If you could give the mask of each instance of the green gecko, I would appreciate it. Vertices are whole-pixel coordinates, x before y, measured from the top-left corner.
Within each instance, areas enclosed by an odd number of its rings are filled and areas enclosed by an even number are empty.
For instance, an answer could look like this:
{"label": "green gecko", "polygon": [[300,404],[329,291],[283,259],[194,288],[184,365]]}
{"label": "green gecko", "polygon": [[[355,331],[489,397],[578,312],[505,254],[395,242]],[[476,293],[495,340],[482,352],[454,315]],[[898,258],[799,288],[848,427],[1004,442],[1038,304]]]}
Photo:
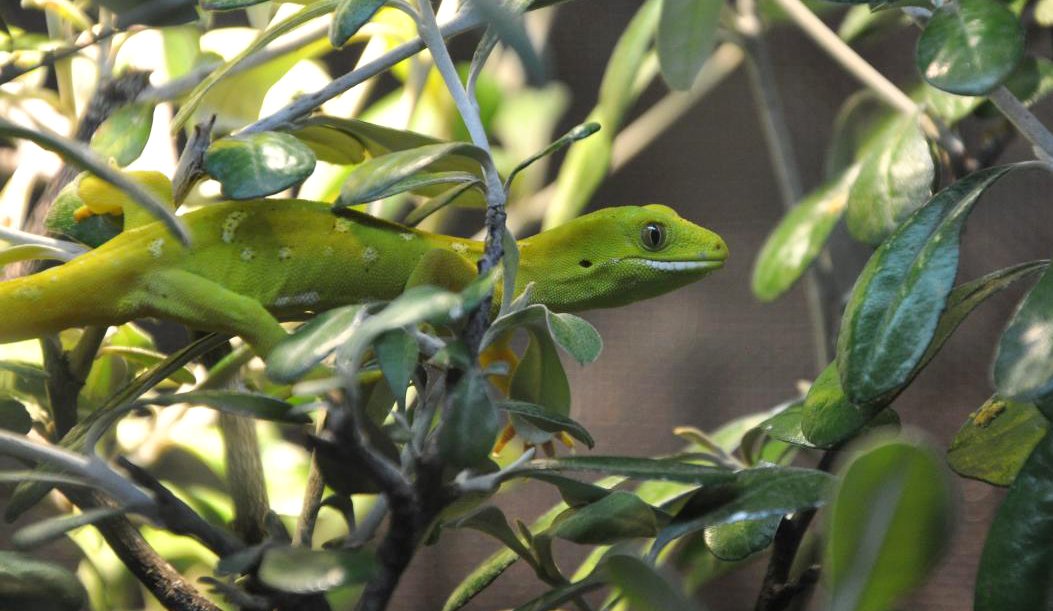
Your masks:
{"label": "green gecko", "polygon": [[[159,222],[140,222],[128,213],[125,231],[99,247],[42,273],[0,283],[0,343],[26,339],[72,327],[119,324],[145,316],[177,321],[192,328],[241,336],[262,357],[288,334],[278,322],[343,305],[396,298],[408,286],[431,283],[457,291],[475,277],[475,263],[482,254],[482,242],[429,233],[350,210],[335,211],[329,204],[304,200],[266,199],[213,204],[181,216],[191,235],[191,246],[183,247]],[[729,251],[718,234],[684,220],[668,206],[649,205],[605,208],[518,242],[521,255],[515,287],[517,295],[532,281],[532,303],[542,303],[558,312],[618,306],[653,297],[694,282],[722,266]],[[113,206],[99,204],[92,209],[112,211]],[[495,303],[500,303],[501,282],[497,283]]]}

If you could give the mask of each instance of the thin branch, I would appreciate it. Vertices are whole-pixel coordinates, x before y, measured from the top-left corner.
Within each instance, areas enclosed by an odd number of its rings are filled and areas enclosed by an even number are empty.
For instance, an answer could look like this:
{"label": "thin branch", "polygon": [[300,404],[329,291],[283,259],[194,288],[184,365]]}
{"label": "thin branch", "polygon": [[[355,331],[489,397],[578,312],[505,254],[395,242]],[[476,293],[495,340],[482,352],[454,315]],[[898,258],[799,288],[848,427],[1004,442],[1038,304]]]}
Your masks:
{"label": "thin branch", "polygon": [[1000,86],[988,96],[991,101],[1032,145],[1036,148],[1040,158],[1048,162],[1053,160],[1053,133],[1031,113],[1023,103],[1018,99],[1004,86]]}
{"label": "thin branch", "polygon": [[[307,116],[325,102],[355,86],[387,70],[396,64],[410,57],[424,49],[424,42],[419,38],[403,44],[382,55],[376,59],[337,78],[318,91],[298,97],[295,101],[269,116],[259,120],[241,130],[241,135],[273,130]],[[440,28],[443,38],[450,38],[480,26],[484,21],[474,11],[461,14]]]}
{"label": "thin branch", "polygon": [[[799,170],[793,150],[792,140],[783,110],[783,105],[778,92],[775,74],[764,35],[763,27],[754,0],[739,0],[738,28],[751,60],[749,74],[756,107],[763,128],[784,208],[789,211],[796,206],[803,194]],[[820,281],[824,270],[813,268],[807,272],[805,279],[806,298],[812,329],[817,371],[822,370],[831,360],[831,349],[828,333],[830,313],[826,296],[834,290],[827,282]]]}
{"label": "thin branch", "polygon": [[62,47],[45,52],[44,56],[38,63],[28,66],[20,67],[13,62],[0,67],[0,86],[32,71],[37,69],[51,66],[57,61],[68,58],[87,48],[110,38],[123,30],[111,28],[105,28],[84,42]]}

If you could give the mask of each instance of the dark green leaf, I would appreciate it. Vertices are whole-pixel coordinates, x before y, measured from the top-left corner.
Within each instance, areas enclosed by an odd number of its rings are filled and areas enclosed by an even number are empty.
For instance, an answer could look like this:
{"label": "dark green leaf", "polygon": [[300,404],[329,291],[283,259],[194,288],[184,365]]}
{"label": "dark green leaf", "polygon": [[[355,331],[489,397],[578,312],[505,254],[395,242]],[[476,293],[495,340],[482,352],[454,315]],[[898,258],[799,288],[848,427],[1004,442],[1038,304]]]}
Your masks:
{"label": "dark green leaf", "polygon": [[941,461],[929,448],[901,440],[881,442],[862,451],[841,470],[841,484],[834,496],[827,521],[826,548],[822,564],[831,597],[830,608],[865,611],[891,609],[898,599],[922,582],[938,560],[950,535],[951,490]]}
{"label": "dark green leaf", "polygon": [[853,404],[866,406],[882,405],[895,395],[910,378],[930,344],[952,288],[958,265],[960,233],[966,219],[980,195],[998,179],[1020,165],[1011,165],[986,169],[973,173],[941,191],[898,228],[874,253],[857,280],[842,320],[838,341],[838,367],[845,393]]}
{"label": "dark green leaf", "polygon": [[501,426],[497,411],[489,395],[485,377],[476,370],[471,370],[464,375],[450,394],[449,410],[443,423],[439,438],[440,455],[455,468],[464,468],[477,466],[488,459]]}
{"label": "dark green leaf", "polygon": [[313,172],[315,165],[315,154],[296,138],[288,134],[276,132],[263,132],[242,136],[230,136],[214,142],[205,153],[204,165],[207,172],[221,184],[223,196],[235,200],[254,199],[280,192],[303,181]]}
{"label": "dark green leaf", "polygon": [[342,0],[335,11],[330,25],[329,38],[332,45],[336,48],[344,46],[347,42],[361,27],[367,23],[384,4],[384,0]]}
{"label": "dark green leaf", "polygon": [[918,41],[916,52],[916,65],[927,83],[946,91],[962,95],[984,95],[1002,83],[1011,73],[1024,54],[1024,34],[1018,19],[1006,6],[994,0],[957,0],[940,5],[935,9]]}
{"label": "dark green leaf", "polygon": [[577,507],[597,501],[610,493],[608,489],[550,472],[539,471],[541,472],[526,472],[524,476],[556,486],[559,490],[561,496],[566,504],[571,507]]}
{"label": "dark green leaf", "polygon": [[309,594],[326,592],[342,587],[366,582],[379,570],[372,552],[366,549],[352,550],[315,550],[293,547],[272,547],[265,552],[257,574],[262,583],[277,590],[298,594]]}
{"label": "dark green leaf", "polygon": [[140,400],[140,402],[153,405],[165,406],[183,403],[208,407],[222,412],[264,420],[294,423],[310,423],[310,418],[305,414],[291,411],[293,406],[288,403],[263,394],[256,394],[245,392],[213,390],[198,390],[168,395],[161,395]]}
{"label": "dark green leaf", "polygon": [[528,422],[532,425],[546,432],[552,433],[559,432],[565,432],[586,445],[590,450],[594,445],[594,440],[585,428],[574,420],[547,410],[540,406],[521,401],[508,400],[498,402],[497,407],[510,413]]}
{"label": "dark green leaf", "polygon": [[502,511],[495,506],[486,506],[448,525],[455,528],[471,528],[487,534],[498,540],[521,557],[530,557],[530,552],[509,525]]}
{"label": "dark green leaf", "polygon": [[165,10],[157,10],[155,0],[98,0],[97,4],[113,11],[117,18],[114,26],[120,30],[127,30],[133,25],[164,26],[179,25],[198,20],[199,16],[194,2],[187,1],[166,5]]}
{"label": "dark green leaf", "polygon": [[395,185],[427,169],[436,170],[433,165],[447,158],[456,156],[469,158],[479,162],[485,161],[486,153],[471,144],[453,142],[424,145],[413,149],[393,152],[369,159],[360,164],[348,175],[342,188],[337,203],[338,208],[355,204],[369,202],[391,194],[390,190]]}
{"label": "dark green leaf", "polygon": [[[565,608],[565,605],[594,590],[601,588],[604,584],[600,577],[595,573],[586,578],[563,586],[556,587],[528,602],[514,609],[517,611],[546,611]],[[443,611],[449,611],[460,607],[446,607]]]}
{"label": "dark green leaf", "polygon": [[1048,268],[1020,304],[999,341],[994,366],[994,381],[999,394],[1004,397],[1026,401],[1048,394],[1053,387],[1053,309],[1053,268]]}
{"label": "dark green leaf", "polygon": [[805,438],[817,447],[831,447],[844,441],[862,429],[873,415],[875,410],[860,408],[849,401],[842,388],[836,362],[827,366],[814,381],[807,394],[801,412],[801,427]]}
{"label": "dark green leaf", "polygon": [[742,560],[755,553],[765,549],[769,546],[782,519],[782,515],[768,518],[727,523],[710,526],[704,529],[703,535],[706,546],[717,558],[727,561],[737,561]]}
{"label": "dark green leaf", "polygon": [[70,531],[112,517],[124,514],[126,510],[119,508],[106,507],[87,509],[80,513],[43,520],[15,532],[11,539],[12,543],[19,549],[25,549],[38,546],[61,537]]}
{"label": "dark green leaf", "polygon": [[149,138],[152,127],[154,105],[146,103],[133,103],[114,112],[96,131],[91,139],[91,147],[102,156],[114,159],[117,165],[121,167],[127,166],[141,155]]}
{"label": "dark green leaf", "polygon": [[[1053,62],[1045,58],[1030,56],[1025,56],[1014,71],[1004,83],[1005,87],[1026,106],[1031,106],[1048,95],[1053,89]],[[1000,112],[989,100],[979,106],[975,112],[976,116],[986,118],[997,118],[1001,116]]]}
{"label": "dark green leaf", "polygon": [[416,369],[419,352],[416,340],[408,333],[402,330],[392,330],[381,335],[374,344],[374,350],[382,372],[392,392],[400,404],[404,403],[406,391],[413,373]]}
{"label": "dark green leaf", "polygon": [[123,228],[123,217],[108,214],[94,215],[78,220],[74,215],[84,204],[78,193],[79,181],[87,174],[82,174],[61,190],[48,211],[46,226],[49,231],[60,236],[79,242],[93,248],[100,246],[120,233]]}
{"label": "dark green leaf", "polygon": [[975,611],[1040,610],[1049,608],[1053,589],[1053,546],[1048,545],[1053,535],[1053,436],[1047,433],[1034,449],[1012,484],[990,527],[980,560],[976,583],[974,606]]}
{"label": "dark green leaf", "polygon": [[[530,40],[519,11],[510,10],[501,0],[473,0],[473,7],[490,23],[486,35],[494,35],[515,52],[524,68],[530,84],[535,87],[543,86],[546,79],[544,63]],[[526,8],[525,3],[521,2],[522,8]]]}
{"label": "dark green leaf", "polygon": [[635,611],[659,611],[680,610],[687,611],[698,609],[697,605],[683,594],[678,587],[656,572],[653,566],[635,557],[624,555],[611,555],[604,560],[603,569],[608,575],[612,585],[616,586],[629,608]]}
{"label": "dark green leaf", "polygon": [[950,467],[960,475],[1002,486],[1010,485],[1034,448],[1046,434],[1050,424],[1033,404],[1004,400],[993,396],[965,420],[948,449],[947,460]]}
{"label": "dark green leaf", "polygon": [[298,379],[320,363],[338,347],[347,342],[358,326],[355,322],[359,317],[361,306],[353,305],[327,311],[317,316],[301,327],[293,334],[279,343],[268,356],[266,371],[269,378],[278,382],[290,383]]}
{"label": "dark green leaf", "polygon": [[880,244],[908,216],[925,202],[932,193],[937,168],[927,142],[915,116],[902,116],[887,127],[865,148],[868,152],[861,160],[860,170],[848,193],[845,217],[847,229],[859,241],[872,245]]}
{"label": "dark green leaf", "polygon": [[15,610],[20,609],[35,611],[77,611],[85,607],[87,600],[87,593],[74,574],[62,566],[48,562],[44,562],[16,552],[0,551],[0,608]]}
{"label": "dark green leaf", "polygon": [[547,333],[531,330],[529,344],[511,379],[509,394],[510,398],[540,405],[548,412],[558,415],[568,415],[570,410],[570,386],[554,343]]}
{"label": "dark green leaf", "polygon": [[563,458],[534,460],[529,463],[529,469],[535,470],[560,472],[569,471],[580,471],[624,476],[632,479],[669,481],[708,486],[714,486],[732,483],[735,479],[735,474],[729,470],[686,463],[668,459],[637,458],[616,456],[576,456]]}
{"label": "dark green leaf", "polygon": [[[166,359],[168,355],[145,348],[130,346],[109,345],[104,347],[99,351],[99,355],[115,355],[136,366],[143,368],[152,367]],[[170,379],[180,384],[193,384],[196,379],[191,371],[185,367],[174,370]]]}
{"label": "dark green leaf", "polygon": [[14,399],[10,398],[0,397],[0,429],[1,429],[24,435],[32,428],[32,418],[22,403]]}
{"label": "dark green leaf", "polygon": [[592,545],[612,544],[630,538],[654,536],[657,532],[657,524],[653,509],[634,494],[624,491],[615,491],[595,502],[579,508],[568,509],[555,520],[547,533],[553,537],[559,538],[581,544]]}
{"label": "dark green leaf", "polygon": [[502,316],[495,320],[484,336],[481,345],[485,348],[513,329],[520,327],[532,327],[551,336],[557,344],[582,365],[589,364],[597,359],[602,349],[602,339],[593,326],[580,317],[567,313],[555,313],[542,304],[534,304]]}
{"label": "dark green leaf", "polygon": [[780,296],[796,282],[820,253],[834,227],[844,212],[849,189],[858,174],[858,169],[853,166],[808,195],[785,215],[766,240],[757,257],[752,275],[752,289],[756,297],[763,301],[772,301]]}
{"label": "dark green leaf", "polygon": [[724,3],[718,0],[663,0],[657,32],[656,46],[661,73],[671,88],[683,90],[689,89],[716,44],[720,16]]}
{"label": "dark green leaf", "polygon": [[802,417],[804,401],[800,400],[794,402],[778,413],[764,421],[757,427],[771,438],[802,447],[817,447],[809,441],[802,431]]}

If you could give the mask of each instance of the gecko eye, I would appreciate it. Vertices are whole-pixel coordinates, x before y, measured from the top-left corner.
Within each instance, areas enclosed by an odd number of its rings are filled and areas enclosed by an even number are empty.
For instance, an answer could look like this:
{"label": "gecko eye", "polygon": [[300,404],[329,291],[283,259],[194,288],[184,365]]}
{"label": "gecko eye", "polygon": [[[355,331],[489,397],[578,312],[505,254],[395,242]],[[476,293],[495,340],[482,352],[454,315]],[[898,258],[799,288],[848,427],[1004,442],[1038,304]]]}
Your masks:
{"label": "gecko eye", "polygon": [[649,223],[643,227],[641,234],[641,239],[645,248],[652,251],[656,251],[664,247],[666,239],[666,231],[664,226],[659,223]]}

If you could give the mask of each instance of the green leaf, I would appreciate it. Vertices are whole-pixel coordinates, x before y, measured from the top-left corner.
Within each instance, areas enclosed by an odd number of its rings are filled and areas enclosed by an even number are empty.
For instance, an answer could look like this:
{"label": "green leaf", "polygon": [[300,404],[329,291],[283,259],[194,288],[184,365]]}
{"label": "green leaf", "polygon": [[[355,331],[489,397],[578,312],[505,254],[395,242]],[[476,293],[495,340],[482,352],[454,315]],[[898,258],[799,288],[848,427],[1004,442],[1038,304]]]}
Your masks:
{"label": "green leaf", "polygon": [[1053,548],[1048,543],[1053,535],[1053,436],[1047,433],[1034,449],[1009,489],[989,529],[980,560],[975,589],[974,611],[1037,610],[1049,608],[1053,589],[1050,568],[1053,564]]}
{"label": "green leaf", "polygon": [[1007,486],[1011,484],[1029,456],[1049,430],[1049,423],[1034,404],[1000,399],[996,396],[991,398],[966,419],[948,448],[947,463],[957,474],[1001,486]]}
{"label": "green leaf", "polygon": [[550,472],[528,472],[523,475],[529,478],[547,483],[557,487],[564,502],[571,507],[577,507],[595,502],[608,495],[610,491],[601,487]]}
{"label": "green leaf", "polygon": [[87,509],[80,513],[43,520],[15,532],[10,541],[19,549],[26,549],[39,546],[59,538],[72,530],[113,517],[123,515],[126,510],[121,508],[106,507]]}
{"label": "green leaf", "polygon": [[352,550],[315,550],[293,547],[272,547],[265,551],[257,575],[263,584],[280,591],[298,594],[310,594],[326,592],[349,585],[364,583],[373,577],[379,568],[372,552],[366,549]]}
{"label": "green leaf", "polygon": [[716,42],[721,13],[724,3],[718,0],[663,0],[657,31],[656,47],[662,75],[672,89],[686,90],[691,87],[701,68],[712,52]]}
{"label": "green leaf", "polygon": [[600,545],[611,544],[631,538],[654,536],[657,532],[657,525],[653,508],[633,494],[625,491],[614,491],[600,500],[582,507],[569,509],[556,518],[552,525],[546,532],[549,536],[587,545]]}
{"label": "green leaf", "polygon": [[207,172],[221,183],[223,196],[235,200],[253,199],[277,193],[301,182],[314,171],[315,163],[314,153],[292,135],[277,132],[263,132],[242,136],[230,136],[214,142],[205,153],[204,165]]}
{"label": "green leaf", "polygon": [[663,528],[656,540],[651,554],[655,554],[671,541],[710,526],[780,517],[796,511],[818,507],[825,504],[833,476],[820,471],[788,467],[763,466],[737,472],[732,486],[715,492],[704,488],[694,494],[669,525]]}
{"label": "green leaf", "polygon": [[906,16],[896,11],[887,11],[873,12],[869,6],[857,5],[851,7],[845,14],[838,29],[838,36],[846,42],[851,43],[874,34],[885,33],[894,26],[910,23]]}
{"label": "green leaf", "polygon": [[554,343],[547,333],[531,330],[528,346],[510,381],[509,398],[536,404],[553,414],[565,416],[569,414],[571,401],[569,384]]}
{"label": "green leaf", "polygon": [[858,167],[850,167],[808,195],[787,213],[768,237],[758,255],[753,269],[752,288],[755,296],[762,301],[773,301],[791,287],[805,272],[822,250],[831,232],[844,212],[850,187],[858,174]]}
{"label": "green leaf", "polygon": [[246,392],[211,390],[196,390],[183,393],[156,396],[140,400],[141,403],[162,406],[167,406],[183,403],[208,407],[222,412],[264,420],[302,424],[312,422],[306,414],[291,412],[293,405],[266,395]]}
{"label": "green leaf", "polygon": [[957,0],[943,4],[934,10],[918,41],[915,60],[917,67],[927,82],[940,89],[962,95],[984,95],[1002,83],[1011,73],[1024,54],[1024,33],[1017,17],[1004,5],[993,0]]}
{"label": "green leaf", "polygon": [[[526,2],[502,4],[502,0],[473,0],[472,5],[489,24],[486,36],[495,36],[516,53],[523,67],[531,87],[540,87],[544,85],[546,78],[545,64],[534,47],[527,32],[520,13],[526,9]],[[510,10],[514,5],[517,10]]]}
{"label": "green leaf", "polygon": [[868,152],[861,160],[861,168],[848,193],[845,218],[848,231],[859,241],[872,245],[880,244],[908,216],[930,197],[936,177],[936,167],[929,145],[914,116],[902,116],[891,124],[866,147]]}
{"label": "green leaf", "polygon": [[764,421],[757,427],[770,437],[794,445],[804,447],[816,447],[804,434],[802,428],[802,422],[804,407],[804,401],[800,400],[792,403],[783,410]]}
{"label": "green leaf", "polygon": [[[878,95],[868,89],[854,93],[848,97],[839,110],[834,122],[833,131],[825,158],[824,176],[829,180],[842,175],[848,169],[859,162],[860,157],[876,145],[872,144],[888,127],[897,117]],[[853,7],[858,8],[866,11],[868,7]]]}
{"label": "green leaf", "polygon": [[135,103],[120,108],[102,123],[91,138],[91,147],[103,157],[114,159],[118,166],[123,167],[134,161],[140,156],[146,145],[152,128],[154,105],[147,103]]}
{"label": "green leaf", "polygon": [[507,400],[498,402],[497,407],[510,413],[538,428],[548,433],[565,432],[583,443],[591,450],[594,446],[594,440],[585,428],[574,420],[548,410],[540,406],[521,401]]}
{"label": "green leaf", "polygon": [[123,226],[123,217],[107,214],[90,216],[80,220],[76,219],[75,212],[85,204],[78,194],[79,182],[86,174],[81,174],[61,190],[49,209],[45,223],[48,230],[58,236],[70,239],[94,248],[99,246],[121,233]]}
{"label": "green leaf", "polygon": [[708,549],[719,559],[732,562],[742,560],[757,552],[764,550],[769,546],[782,519],[782,515],[767,518],[720,524],[706,527],[703,532],[704,541]]}
{"label": "green leaf", "polygon": [[725,469],[697,465],[669,459],[657,459],[614,456],[574,456],[554,459],[542,459],[531,461],[528,466],[529,470],[562,472],[569,471],[579,471],[624,476],[632,479],[669,481],[708,486],[715,486],[733,483],[735,474]]}
{"label": "green leaf", "polygon": [[497,318],[486,332],[481,343],[482,348],[487,347],[508,332],[519,327],[531,327],[542,333],[550,335],[560,347],[582,365],[594,362],[598,357],[602,349],[602,338],[592,325],[580,317],[567,313],[555,313],[542,304],[534,304]]}
{"label": "green leaf", "polygon": [[370,202],[394,194],[393,188],[401,183],[405,190],[428,185],[415,185],[411,182],[404,182],[415,175],[432,167],[439,161],[456,156],[469,158],[479,162],[485,162],[486,153],[471,144],[453,142],[424,145],[413,149],[388,153],[365,161],[359,165],[348,175],[342,188],[336,206],[341,207]]}
{"label": "green leaf", "polygon": [[800,409],[800,430],[805,439],[815,447],[830,448],[837,446],[863,430],[887,426],[899,426],[899,417],[893,410],[876,407],[862,407],[852,404],[843,392],[835,363],[831,363],[822,371],[810,388]]}
{"label": "green leaf", "polygon": [[23,404],[15,399],[0,397],[0,429],[24,435],[28,433],[32,427],[33,422],[31,417]]}
{"label": "green leaf", "polygon": [[430,199],[425,203],[410,211],[400,223],[410,227],[415,227],[426,218],[458,200],[463,195],[469,191],[480,187],[482,183],[478,180],[474,182],[463,182],[453,187]]}
{"label": "green leaf", "polygon": [[880,442],[861,451],[841,471],[841,483],[832,501],[826,526],[826,547],[822,564],[831,599],[830,608],[864,611],[892,609],[898,599],[922,582],[940,557],[950,535],[951,490],[941,461],[929,448],[901,440]]}
{"label": "green leaf", "polygon": [[[1041,57],[1025,56],[1017,67],[1003,85],[1028,108],[1044,98],[1053,91],[1053,61]],[[999,110],[989,100],[979,106],[975,112],[976,116],[984,118],[997,118],[1002,116]]]}
{"label": "green leaf", "polygon": [[980,195],[998,179],[1020,165],[1009,165],[977,171],[942,190],[905,222],[878,248],[859,276],[844,314],[838,339],[838,366],[844,391],[851,402],[857,405],[884,405],[909,380],[932,340],[941,313],[945,307],[957,272],[960,232],[969,213]]}
{"label": "green leaf", "polygon": [[412,336],[403,330],[399,329],[383,333],[374,344],[374,350],[382,372],[389,387],[399,403],[404,404],[406,391],[413,373],[416,369],[419,352],[418,344]]}
{"label": "green leaf", "polygon": [[345,344],[358,327],[355,323],[363,306],[351,305],[326,311],[299,328],[296,332],[283,340],[273,349],[267,360],[266,372],[268,377],[277,382],[290,383],[298,379],[320,363],[338,347]]}
{"label": "green leaf", "polygon": [[360,28],[370,21],[376,12],[385,4],[385,0],[342,0],[334,12],[329,32],[329,39],[334,48],[343,47],[354,34],[358,32]]}
{"label": "green leaf", "polygon": [[1003,397],[1025,401],[1041,397],[1053,390],[1053,316],[1050,311],[1053,300],[1053,273],[1049,266],[1020,304],[999,341],[994,364],[994,377],[996,390]]}
{"label": "green leaf", "polygon": [[[588,577],[572,583],[554,588],[524,604],[516,607],[514,611],[546,611],[565,608],[565,605],[596,589],[603,587],[604,583],[600,576],[595,572]],[[460,607],[446,607],[443,611],[449,611]]]}
{"label": "green leaf", "polygon": [[617,587],[623,599],[633,611],[659,611],[680,610],[687,611],[698,609],[698,605],[684,595],[678,587],[659,574],[650,564],[632,556],[618,554],[607,557],[603,564],[603,570],[609,577],[611,584]]}
{"label": "green leaf", "polygon": [[85,607],[87,600],[87,593],[74,574],[60,565],[37,560],[29,556],[9,551],[0,551],[0,607],[7,609],[23,609],[35,611],[77,611]]}
{"label": "green leaf", "polygon": [[530,558],[530,552],[509,525],[502,511],[496,507],[489,505],[446,525],[455,528],[471,528],[489,535],[495,538],[519,556],[525,558]]}
{"label": "green leaf", "polygon": [[442,458],[456,468],[465,468],[477,466],[488,459],[501,426],[501,422],[487,389],[488,383],[482,374],[473,369],[464,375],[450,394],[450,405],[439,435],[439,447]]}

